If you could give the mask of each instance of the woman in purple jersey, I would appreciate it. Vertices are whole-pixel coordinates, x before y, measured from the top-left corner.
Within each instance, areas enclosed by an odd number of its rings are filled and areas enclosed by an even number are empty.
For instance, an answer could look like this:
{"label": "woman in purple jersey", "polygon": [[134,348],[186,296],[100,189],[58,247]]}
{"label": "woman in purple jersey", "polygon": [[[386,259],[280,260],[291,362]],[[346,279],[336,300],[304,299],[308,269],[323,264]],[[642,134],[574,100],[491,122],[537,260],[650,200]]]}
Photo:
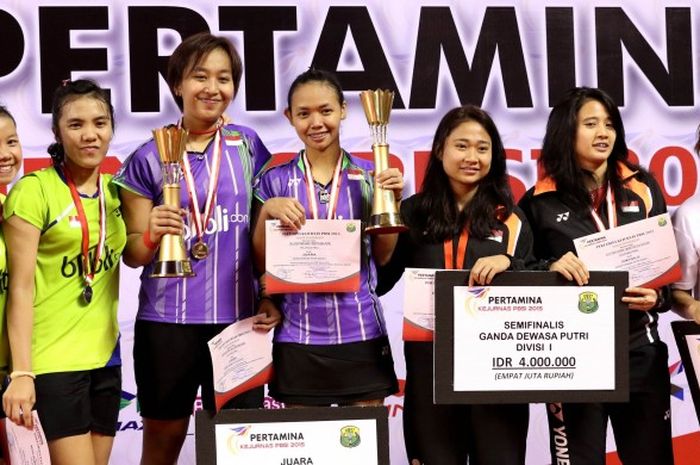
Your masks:
{"label": "woman in purple jersey", "polygon": [[[153,140],[147,141],[126,160],[115,181],[119,186],[129,238],[123,260],[131,267],[143,266],[134,344],[134,359],[138,398],[144,424],[142,464],[176,464],[187,430],[198,390],[201,386],[203,407],[209,411],[215,408],[212,365],[207,342],[231,323],[253,315],[256,307],[249,224],[253,177],[271,156],[253,129],[223,122],[222,115],[236,94],[242,73],[241,59],[228,39],[201,33],[185,39],[169,58],[167,81],[182,114],[179,124],[189,130],[181,184],[181,209],[163,205],[161,163]],[[183,234],[196,277],[186,278],[150,278],[159,244],[163,234]],[[240,408],[262,407],[263,391],[259,388],[242,394],[226,406]],[[261,315],[257,328],[270,329],[279,320]]]}
{"label": "woman in purple jersey", "polygon": [[[285,318],[276,330],[273,353],[275,380],[270,386],[272,396],[286,403],[298,405],[363,404],[381,405],[384,398],[398,389],[381,307],[375,291],[376,281],[375,263],[381,264],[388,259],[396,243],[397,234],[370,236],[364,235],[362,243],[359,291],[342,293],[288,293],[278,299]],[[300,229],[307,217],[368,220],[373,184],[371,174],[372,164],[352,156],[341,148],[339,136],[340,124],[346,115],[346,105],[341,88],[335,76],[327,72],[312,69],[297,77],[289,91],[285,114],[304,145],[304,149],[291,161],[264,171],[256,190],[256,197],[262,203],[255,228],[254,243],[256,261],[260,269],[264,268],[265,246],[265,220],[278,219],[286,224]],[[389,169],[376,176],[382,188],[393,190],[400,200],[404,180],[397,169]]]}

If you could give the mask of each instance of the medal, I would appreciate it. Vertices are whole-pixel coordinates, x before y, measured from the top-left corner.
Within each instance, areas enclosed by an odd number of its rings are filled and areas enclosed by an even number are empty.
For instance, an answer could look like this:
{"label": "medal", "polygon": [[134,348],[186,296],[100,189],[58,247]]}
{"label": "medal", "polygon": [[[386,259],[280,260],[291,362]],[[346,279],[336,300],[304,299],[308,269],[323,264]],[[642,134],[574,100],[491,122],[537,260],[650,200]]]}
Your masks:
{"label": "medal", "polygon": [[[338,158],[331,183],[331,189],[329,193],[324,187],[319,192],[319,203],[324,204],[329,204],[327,212],[326,219],[334,219],[340,191],[342,166],[344,155],[342,149]],[[307,196],[310,207],[311,219],[319,219],[319,211],[314,190],[315,190],[315,183],[310,164],[306,155],[305,151],[302,151],[302,159],[304,166],[306,180]]]}
{"label": "medal", "polygon": [[63,165],[63,172],[71,194],[81,228],[82,237],[81,248],[83,288],[82,297],[85,304],[90,304],[93,296],[93,290],[92,285],[95,275],[95,271],[98,267],[100,262],[106,239],[106,205],[102,174],[98,172],[97,187],[98,191],[99,213],[99,231],[98,240],[93,257],[92,263],[90,263],[89,249],[90,235],[87,217],[81,200],[80,195],[67,167]]}
{"label": "medal", "polygon": [[323,204],[325,204],[329,202],[331,197],[329,192],[325,189],[321,189],[319,192],[319,202]]}
{"label": "medal", "polygon": [[204,259],[208,256],[209,252],[209,248],[205,243],[201,241],[197,241],[191,248],[191,254],[195,259],[200,260]]}
{"label": "medal", "polygon": [[89,285],[85,285],[82,294],[83,300],[84,300],[87,305],[91,302],[93,294],[93,290],[91,286]]}
{"label": "medal", "polygon": [[[190,201],[190,209],[197,237],[197,241],[191,247],[190,252],[194,259],[201,260],[206,259],[209,253],[209,248],[204,241],[204,230],[206,224],[212,216],[214,211],[214,199],[216,195],[220,170],[223,140],[220,124],[215,130],[215,135],[213,143],[213,147],[212,166],[206,196],[204,211],[200,211],[200,204],[196,193],[194,177],[189,160],[187,156],[183,157],[182,163],[184,176]],[[198,133],[190,130],[190,134],[196,134]]]}

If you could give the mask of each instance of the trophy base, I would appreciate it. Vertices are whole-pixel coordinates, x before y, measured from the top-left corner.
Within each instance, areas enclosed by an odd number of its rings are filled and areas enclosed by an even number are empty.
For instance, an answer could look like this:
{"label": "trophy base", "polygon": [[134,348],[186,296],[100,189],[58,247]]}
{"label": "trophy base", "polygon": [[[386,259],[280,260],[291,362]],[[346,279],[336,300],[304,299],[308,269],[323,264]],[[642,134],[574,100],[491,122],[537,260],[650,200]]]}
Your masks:
{"label": "trophy base", "polygon": [[402,232],[409,228],[402,223],[399,213],[381,213],[371,215],[369,225],[365,228],[365,232],[369,234],[389,234]]}
{"label": "trophy base", "polygon": [[189,260],[174,260],[170,261],[160,261],[156,262],[153,272],[150,275],[150,277],[157,278],[180,277],[191,277],[195,276],[191,264]]}

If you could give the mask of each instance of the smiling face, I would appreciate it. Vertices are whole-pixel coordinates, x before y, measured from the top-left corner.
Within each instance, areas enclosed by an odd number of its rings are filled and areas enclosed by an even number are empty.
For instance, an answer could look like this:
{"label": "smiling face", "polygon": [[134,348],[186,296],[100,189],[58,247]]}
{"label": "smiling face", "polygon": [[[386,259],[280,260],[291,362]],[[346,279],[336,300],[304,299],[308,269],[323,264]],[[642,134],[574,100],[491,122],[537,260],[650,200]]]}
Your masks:
{"label": "smiling face", "polygon": [[184,76],[182,81],[175,89],[176,94],[182,97],[183,105],[183,113],[185,125],[188,129],[206,129],[215,124],[227,108],[234,96],[234,85],[232,75],[232,66],[230,58],[222,48],[216,48],[204,57],[200,62],[193,65]]}
{"label": "smiling face", "polygon": [[597,100],[589,100],[578,110],[576,136],[574,148],[577,163],[583,169],[595,173],[604,171],[616,140],[616,132],[608,112],[604,105]]}
{"label": "smiling face", "polygon": [[63,146],[66,156],[66,162],[70,167],[85,169],[95,169],[100,165],[106,156],[113,133],[109,109],[103,101],[91,96],[83,96],[67,102],[62,108],[57,131],[57,138]]}
{"label": "smiling face", "polygon": [[491,168],[492,154],[492,140],[488,133],[482,125],[474,121],[465,121],[455,128],[446,139],[442,151],[441,158],[443,167],[454,193],[459,194],[472,190],[478,186],[479,182],[487,176]]}
{"label": "smiling face", "polygon": [[334,152],[340,148],[339,135],[340,123],[346,116],[346,102],[340,102],[336,91],[328,84],[322,81],[311,81],[297,87],[291,97],[291,106],[286,110],[285,114],[296,131],[298,136],[305,145],[305,149],[309,152],[323,153],[330,149]]}
{"label": "smiling face", "polygon": [[8,185],[17,175],[22,162],[22,150],[17,133],[15,124],[11,118],[4,115],[0,117],[0,185]]}

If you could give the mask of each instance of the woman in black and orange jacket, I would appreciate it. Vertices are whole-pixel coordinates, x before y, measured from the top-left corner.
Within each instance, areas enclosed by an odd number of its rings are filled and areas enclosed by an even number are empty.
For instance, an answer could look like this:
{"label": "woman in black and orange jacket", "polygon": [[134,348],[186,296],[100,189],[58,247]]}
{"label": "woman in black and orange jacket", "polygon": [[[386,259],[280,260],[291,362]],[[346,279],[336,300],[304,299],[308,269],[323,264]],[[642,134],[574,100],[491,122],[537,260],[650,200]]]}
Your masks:
{"label": "woman in black and orange jacket", "polygon": [[[550,263],[548,268],[581,285],[588,283],[588,268],[575,254],[574,239],[603,230],[630,223],[666,212],[666,206],[660,187],[648,172],[629,161],[623,125],[618,108],[610,97],[601,90],[583,87],[570,90],[550,113],[539,163],[543,177],[524,195],[519,204],[531,224],[535,240],[535,253],[538,259]],[[658,313],[669,309],[669,288],[629,287],[622,300],[629,306],[630,348],[630,401],[624,403],[548,404],[552,464],[565,460],[571,465],[604,465],[607,421],[611,421],[620,458],[625,465],[667,465],[673,463],[670,415],[670,384],[667,361],[668,355],[666,345],[660,340],[657,329]]]}
{"label": "woman in black and orange jacket", "polygon": [[[385,292],[399,279],[405,268],[470,269],[470,284],[489,284],[496,274],[509,269],[524,269],[532,259],[532,234],[523,214],[514,205],[506,174],[506,155],[497,129],[489,114],[472,105],[453,109],[444,116],[436,131],[422,192],[407,199],[402,203],[401,214],[409,230],[401,234],[390,262],[380,273],[380,289]],[[434,405],[433,400],[433,342],[405,342],[406,378],[403,418],[405,441],[409,462],[427,465],[465,465],[469,457],[469,464],[488,465],[524,465],[529,412],[527,404],[505,405]]]}

